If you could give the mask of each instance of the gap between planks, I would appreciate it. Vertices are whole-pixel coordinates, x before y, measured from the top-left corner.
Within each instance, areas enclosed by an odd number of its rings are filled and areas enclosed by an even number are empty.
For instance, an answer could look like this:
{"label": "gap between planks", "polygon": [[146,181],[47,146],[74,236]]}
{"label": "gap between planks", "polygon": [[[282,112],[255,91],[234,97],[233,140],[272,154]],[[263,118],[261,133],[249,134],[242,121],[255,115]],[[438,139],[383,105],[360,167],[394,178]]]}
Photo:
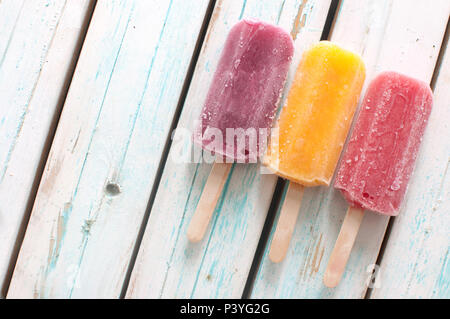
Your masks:
{"label": "gap between planks", "polygon": [[[267,244],[269,240],[271,231],[274,225],[278,210],[281,208],[280,205],[284,200],[289,182],[281,177],[278,177],[274,193],[268,210],[263,228],[253,260],[242,295],[242,299],[249,299],[253,289],[253,285],[260,267]],[[328,40],[331,35],[337,16],[341,6],[342,0],[332,0],[322,32],[320,40]]]}
{"label": "gap between planks", "polygon": [[[444,56],[448,47],[449,36],[450,32],[450,18],[449,18],[443,38],[438,56],[431,81],[430,82],[430,86],[434,93],[436,83],[439,77],[440,69],[441,68]],[[382,263],[385,250],[389,241],[390,236],[396,217],[390,217],[387,225],[378,256],[375,263],[377,265],[381,265]],[[373,293],[373,288],[367,288],[366,295],[365,293],[364,299],[371,299],[372,291]]]}
{"label": "gap between planks", "polygon": [[137,257],[143,238],[157,192],[172,143],[172,135],[178,124],[181,114],[189,89],[194,73],[206,36],[207,30],[213,14],[216,2],[216,0],[210,0],[200,30],[195,47],[187,72],[171,125],[169,131],[169,135],[167,136],[158,168],[156,172],[155,179],[149,198],[147,206],[132,253],[120,295],[119,299],[124,299],[130,282],[131,276]]}
{"label": "gap between planks", "polygon": [[[268,286],[270,290],[271,286],[272,287],[273,283],[271,282],[267,283],[266,281],[264,284],[258,283],[260,284],[262,284],[257,287],[263,289],[264,286],[262,285],[267,284],[266,287]],[[381,245],[381,241],[384,237],[385,232],[383,231],[382,235],[380,230],[380,243]],[[431,79],[431,74],[436,64],[433,64],[431,68],[430,69],[430,77]],[[362,43],[362,48],[358,48],[360,49],[364,52],[365,51],[365,47],[364,47],[367,43],[366,44]],[[346,5],[343,4],[346,3],[348,4],[348,2],[341,1],[341,3],[340,8]],[[377,249],[375,257],[377,256],[380,250],[378,249]],[[361,297],[364,297],[366,291],[365,289]],[[383,225],[384,229],[382,230],[385,230],[385,228]],[[367,31],[369,30],[371,29],[367,29]],[[352,3],[351,1],[350,3]],[[355,3],[357,3],[356,1]],[[340,31],[342,31],[341,29]],[[372,44],[374,44],[373,42]],[[341,35],[342,37],[342,34]]]}
{"label": "gap between planks", "polygon": [[[56,168],[58,173],[55,173],[62,181],[67,182],[68,179],[73,182],[73,187],[76,187],[72,197],[69,197],[71,194],[69,189],[64,195],[67,193],[67,199],[62,198],[61,202],[65,200],[65,203],[61,203],[62,210],[65,215],[66,212],[70,212],[72,222],[73,219],[75,224],[81,224],[82,236],[76,230],[76,226],[67,227],[67,229],[60,231],[59,228],[54,227],[55,224],[59,225],[59,221],[62,212],[57,212],[57,208],[49,212],[47,210],[42,213],[47,219],[44,222],[46,226],[50,226],[43,232],[41,227],[30,227],[33,226],[33,221],[37,220],[32,218],[40,218],[34,216],[35,211],[38,210],[42,202],[40,199],[43,196],[48,196],[49,194],[39,195],[43,193],[39,190],[25,238],[21,250],[15,272],[20,271],[22,264],[22,256],[32,255],[34,257],[37,255],[37,259],[42,256],[41,264],[49,265],[53,267],[49,261],[58,260],[58,264],[60,272],[52,271],[48,273],[53,274],[56,282],[48,283],[47,270],[45,272],[36,273],[36,284],[33,286],[33,282],[27,278],[22,282],[20,276],[14,274],[9,290],[9,295],[13,296],[16,289],[20,294],[27,291],[22,288],[22,291],[19,291],[18,285],[29,286],[29,291],[34,292],[34,296],[41,297],[39,294],[42,291],[45,293],[49,292],[51,294],[62,296],[62,293],[68,293],[70,298],[72,292],[76,292],[81,287],[79,283],[80,281],[83,282],[84,277],[77,278],[64,282],[64,271],[71,268],[64,267],[63,262],[73,262],[67,266],[70,267],[74,265],[75,268],[75,275],[78,276],[83,271],[80,270],[83,259],[88,236],[91,236],[90,231],[85,234],[83,223],[87,219],[79,220],[75,218],[80,217],[83,218],[83,215],[89,215],[85,218],[92,220],[90,212],[92,211],[92,205],[89,207],[89,203],[84,206],[85,203],[88,203],[92,197],[89,192],[85,194],[88,198],[87,200],[80,200],[80,207],[86,210],[78,209],[72,212],[72,204],[73,199],[77,195],[79,185],[82,176],[74,176],[71,169],[60,169],[58,163],[54,167]],[[99,85],[106,85],[106,90],[109,88],[112,75],[110,74],[111,68],[114,72],[118,57],[117,54],[120,50],[125,37],[124,35],[128,30],[132,30],[128,33],[127,44],[134,48],[130,42],[135,43],[140,41],[131,40],[133,37],[138,37],[138,32],[145,32],[145,29],[141,29],[141,31],[133,31],[136,28],[128,29],[128,25],[132,17],[136,23],[153,23],[144,17],[146,17],[145,10],[144,13],[135,13],[140,10],[133,11],[134,8],[133,5],[128,5],[128,2],[116,2],[117,6],[113,5],[111,7],[109,2],[98,2],[84,45],[84,48],[92,46],[95,38],[98,44],[99,37],[101,40],[105,35],[101,34],[105,32],[108,37],[103,44],[99,44],[102,48],[109,45],[111,43],[117,44],[111,54],[105,49],[107,57],[111,57],[111,59],[103,65],[99,60],[104,57],[102,50],[92,53],[93,51],[83,50],[78,63],[79,66],[72,81],[72,86],[67,99],[59,125],[58,130],[52,146],[52,151],[60,146],[68,143],[64,143],[65,137],[61,131],[66,132],[69,131],[71,135],[71,142],[73,143],[73,139],[78,141],[77,130],[79,131],[79,128],[73,127],[73,131],[71,131],[66,116],[73,116],[75,120],[79,119],[78,114],[80,110],[78,109],[86,106],[80,106],[85,105],[91,101],[94,106],[99,106],[98,115],[103,107],[105,91],[95,91],[95,89],[92,89],[93,94],[86,93],[83,88],[80,90],[80,86],[83,86],[83,80],[96,78],[94,81],[100,76]],[[130,190],[128,193],[121,190],[122,196],[120,197],[118,195],[115,199],[114,203],[118,203],[114,208],[118,207],[123,203],[132,202],[128,200],[123,200],[125,194],[130,194],[133,191],[139,191],[142,196],[139,201],[138,205],[141,212],[137,218],[135,214],[133,217],[136,217],[134,220],[133,230],[129,236],[132,236],[132,241],[120,247],[130,254],[126,260],[123,261],[120,268],[120,279],[112,284],[110,279],[105,284],[111,284],[105,291],[104,286],[99,289],[103,289],[105,294],[110,294],[112,290],[117,297],[119,297],[123,287],[124,279],[128,269],[136,238],[143,221],[143,218],[148,203],[148,197],[153,189],[153,178],[160,163],[161,155],[167,139],[170,135],[169,129],[173,119],[173,117],[186,76],[186,70],[188,69],[206,10],[210,2],[210,0],[199,2],[199,6],[195,6],[191,8],[199,8],[201,4],[201,11],[191,12],[190,19],[192,19],[188,31],[194,31],[189,34],[189,38],[185,37],[186,41],[178,41],[179,46],[188,45],[189,49],[184,56],[182,60],[178,60],[176,55],[174,61],[176,63],[181,62],[183,66],[181,76],[172,76],[167,80],[176,84],[176,94],[161,93],[164,92],[162,89],[154,90],[156,94],[149,94],[147,96],[151,102],[156,99],[160,102],[162,98],[170,97],[171,111],[169,115],[166,114],[164,124],[164,134],[160,134],[158,144],[159,149],[155,157],[150,159],[154,160],[153,163],[147,165],[151,166],[152,170],[151,173],[152,177],[148,177],[141,181],[149,187],[145,189],[145,193],[142,192],[142,188],[137,188],[136,185],[132,179],[122,178],[122,183],[126,183],[125,180],[130,183],[127,186],[120,184],[123,190]],[[187,4],[182,5],[182,1],[177,1],[179,5],[173,6],[177,11],[170,10],[172,2],[167,6],[167,3],[158,8],[162,14],[158,14],[161,29],[159,40],[156,31],[149,41],[145,41],[147,44],[136,44],[137,48],[144,48],[145,50],[130,51],[130,47],[127,52],[121,54],[120,66],[126,66],[115,73],[116,78],[119,78],[119,80],[112,84],[116,84],[120,89],[123,85],[120,80],[120,72],[124,72],[125,74],[130,74],[124,69],[130,67],[130,60],[135,61],[127,54],[131,52],[133,54],[143,53],[146,56],[138,55],[139,58],[148,60],[150,69],[142,70],[142,67],[136,64],[131,63],[131,69],[138,78],[144,90],[147,89],[154,60],[159,48],[166,51],[170,49],[169,44],[173,44],[176,39],[174,37],[170,37],[170,34],[163,32],[167,22],[167,24],[176,22],[176,25],[182,26],[184,19],[179,22],[179,18],[177,23],[175,20],[177,14],[184,14],[189,7]],[[104,160],[104,158],[100,156],[108,156],[108,161],[112,159],[109,157],[112,152],[108,149],[103,148],[105,145],[101,145],[103,147],[96,154],[98,157],[93,157],[94,155],[89,151],[93,136],[89,136],[86,138],[86,135],[80,137],[80,141],[78,143],[76,155],[70,151],[70,147],[65,149],[56,151],[57,153],[54,155],[63,157],[66,152],[72,160],[75,157],[81,160],[67,164],[63,166],[78,165],[77,168],[80,168],[81,173],[85,169],[85,163],[94,163],[95,166],[100,160]],[[131,120],[128,123],[130,127],[124,125],[124,129],[129,129],[128,134],[122,134],[121,136],[124,139],[121,142],[126,153],[132,136],[135,137],[138,133],[134,134],[129,132],[133,132],[134,129],[134,123],[136,123],[137,113],[141,109],[140,106],[144,96],[137,94],[133,84],[125,85],[126,93],[134,94],[136,109],[138,110],[133,112],[129,111],[130,114],[128,114]],[[68,254],[68,256],[59,253],[61,251],[63,234],[76,238],[74,240],[83,240],[79,249],[79,256],[75,256]],[[34,246],[32,243],[30,244],[30,237],[31,241],[41,237],[41,242],[47,240],[43,237],[46,236],[46,233],[49,233],[51,237],[54,233],[56,237],[56,241],[60,240],[56,251],[52,236],[49,243],[50,252],[45,251],[45,247],[36,253],[35,247],[32,247],[31,251],[28,251],[30,246]],[[118,179],[115,172],[103,170],[101,178],[90,178],[87,180],[94,182],[104,178],[106,176],[106,182],[115,182]],[[163,72],[167,70],[167,54],[160,55],[158,62],[158,69],[155,69],[155,72]],[[99,209],[95,211],[96,218],[104,202],[104,190],[107,185],[99,185],[104,183],[98,183],[99,196],[100,195]],[[107,121],[118,120],[117,116],[111,115],[111,112],[104,112],[106,118],[101,124],[106,126],[105,131],[109,132],[107,124],[111,124]],[[168,74],[162,81],[159,81],[159,73],[151,77],[152,82],[156,80],[158,85],[165,85],[166,84],[167,77],[170,77]],[[123,164],[124,158],[130,157],[125,155],[117,156],[116,161],[121,170]],[[117,100],[112,100],[118,97],[113,95],[108,102],[114,102],[109,104],[110,108],[112,108],[119,103],[117,103]],[[87,270],[86,275],[90,276],[96,267],[91,265],[86,266]],[[39,271],[38,267],[28,267],[22,270],[27,274],[33,272],[35,268]],[[87,99],[96,98],[83,103],[77,103],[78,101],[73,96]],[[146,163],[152,162],[147,159],[150,157],[146,156],[135,160]],[[89,287],[98,283],[97,280],[87,280],[85,284],[88,284]],[[145,110],[147,111],[159,103],[147,103],[146,106],[150,107]],[[135,3],[142,5],[145,8],[149,5],[146,2],[136,1]],[[83,293],[85,295],[94,291],[94,289],[87,290],[85,286],[81,289],[86,289]],[[179,28],[170,27],[168,32],[178,32]],[[44,173],[43,180],[45,181],[50,173],[46,171]],[[76,247],[69,246],[68,250],[72,252],[76,251]],[[163,43],[160,43],[163,34],[165,35],[165,40],[171,39]],[[147,114],[147,118],[154,120],[154,114]],[[115,15],[112,17],[108,8],[117,9],[111,13]],[[105,142],[110,144],[105,146],[114,146],[110,139]],[[60,191],[58,190],[58,194],[55,197],[58,197],[58,201],[62,197]],[[117,220],[113,219],[112,222],[101,220],[109,225]],[[62,273],[62,281],[58,282],[58,275]],[[95,67],[89,71],[89,62]],[[107,276],[114,272],[110,270],[104,274]],[[61,288],[64,291],[55,293],[56,289]],[[108,27],[102,30],[103,23],[106,23]],[[124,211],[133,213],[133,209],[126,209]],[[115,216],[119,218],[124,218],[123,215],[117,214]],[[126,11],[124,9],[129,10],[131,16],[126,15]],[[97,122],[89,123],[91,126],[97,125]],[[51,162],[53,153],[51,151],[49,159]],[[97,74],[95,69],[98,64],[101,67],[97,70]],[[94,134],[98,128],[94,127],[92,131]],[[112,25],[115,21],[120,23],[118,25]],[[80,125],[84,125],[81,121],[76,123]],[[84,117],[87,119],[90,116],[85,114]],[[97,137],[97,141],[100,141],[101,144],[102,140]],[[52,258],[44,259],[46,255]],[[87,162],[87,158],[89,156],[90,162]],[[123,241],[122,238],[117,239],[118,241]],[[136,166],[132,160],[131,161],[133,166]],[[112,199],[107,204],[112,204]],[[89,189],[90,185],[83,189]],[[123,222],[120,225],[123,230]],[[16,285],[16,277],[19,284]],[[72,175],[68,177],[63,174]],[[50,289],[47,292],[46,288],[49,287]],[[126,121],[119,121],[126,124]],[[153,126],[156,131],[156,124]],[[51,223],[54,223],[50,230]],[[112,262],[116,262],[117,259],[113,260]],[[90,55],[85,52],[91,52]],[[92,59],[86,58],[86,55]],[[144,106],[141,111],[144,112]],[[148,129],[142,129],[148,132]],[[102,137],[100,132],[98,136]],[[68,189],[62,188],[63,191]],[[117,72],[119,72],[119,76],[117,76]],[[124,102],[128,102],[128,98]],[[104,264],[104,260],[100,262]],[[110,206],[104,209],[109,209]],[[50,212],[56,213],[53,215]],[[45,233],[41,236],[40,233]],[[166,13],[164,17],[164,10]],[[175,74],[171,72],[169,74]],[[141,144],[141,143],[135,143],[135,144]],[[152,157],[154,154],[150,154]],[[72,179],[70,177],[76,177]],[[88,150],[85,152],[84,149]],[[54,183],[54,180],[51,180]]]}
{"label": "gap between planks", "polygon": [[[179,297],[183,295],[196,297],[203,296],[216,297],[220,295],[242,297],[242,293],[261,233],[277,180],[275,176],[263,179],[272,187],[267,191],[267,186],[264,192],[265,196],[264,203],[253,206],[246,193],[242,195],[241,188],[243,183],[257,183],[253,190],[262,188],[260,179],[255,180],[255,167],[251,168],[245,174],[243,166],[234,170],[231,182],[232,190],[224,192],[223,197],[236,199],[238,207],[234,204],[219,205],[209,239],[202,244],[201,250],[197,247],[185,246],[186,241],[184,237],[179,241],[174,227],[160,224],[165,212],[155,205],[170,206],[172,210],[176,200],[171,197],[172,187],[178,187],[175,183],[169,187],[164,182],[168,176],[185,176],[179,166],[166,166],[161,184],[155,199],[154,205],[128,291],[127,297],[145,296],[166,297],[174,296]],[[224,2],[219,17],[221,26],[213,24],[215,13],[210,24],[224,31],[216,36],[222,39],[233,22],[243,16],[265,18],[273,23],[280,17],[280,8],[284,7],[282,17],[284,27],[292,27],[292,21],[304,16],[298,14],[298,9],[304,1],[289,2],[290,9],[286,10],[288,3],[280,0],[271,6],[262,4],[256,0],[244,2],[240,0]],[[167,249],[175,249],[181,257],[174,263],[170,264],[161,262],[171,254],[155,252],[158,234],[162,227],[167,232],[170,227],[173,231],[172,241],[166,245]],[[308,38],[320,38],[331,0],[316,7],[314,23],[308,23],[309,28],[303,28]],[[203,95],[204,85],[199,86],[195,81],[206,78],[210,80],[211,71],[206,63],[204,69],[200,67],[200,73],[196,72],[186,102],[190,107],[193,101],[199,103]],[[201,180],[195,183],[195,200],[186,199],[185,206],[180,205],[180,215],[173,218],[184,230],[184,213],[191,214],[194,205],[188,204],[195,202],[199,195],[199,189],[203,184],[208,167],[202,167]],[[194,108],[185,106],[179,124],[190,128],[191,120],[196,117]],[[201,52],[211,51],[210,45],[216,46],[216,52],[200,57],[199,64],[208,61],[216,61],[217,50],[221,45],[216,38],[214,44],[209,43],[209,47]],[[241,241],[251,239],[246,242],[247,247],[243,251],[245,258],[238,252],[227,248],[231,242],[237,242],[241,247]],[[166,271],[169,277],[157,276],[153,275],[150,267],[157,267],[159,272]],[[234,222],[240,220],[234,215],[243,209],[241,223],[236,227]],[[187,176],[189,179],[198,177],[197,170],[192,169]],[[227,263],[217,263],[215,258],[222,253]],[[237,263],[232,272],[225,270],[231,263],[230,258]],[[264,216],[257,217],[256,212],[260,211],[263,206]],[[236,236],[237,227],[244,227],[243,231]],[[164,294],[158,293],[159,289],[154,288],[164,286]],[[248,195],[255,198],[255,190]],[[218,253],[210,253],[214,249],[219,249]],[[178,275],[180,267],[183,267],[182,273]],[[242,4],[246,4],[246,9],[242,10]],[[314,7],[311,2],[308,11]],[[232,14],[228,15],[224,10],[228,10]],[[224,210],[229,214],[220,214]],[[251,220],[250,226],[245,220]],[[170,183],[176,179],[168,179]],[[185,186],[179,186],[185,191]],[[249,216],[249,210],[254,214]],[[214,266],[214,273],[210,272]],[[226,284],[223,279],[227,277]],[[320,11],[320,17],[316,16]],[[199,250],[199,254],[193,254]],[[215,291],[211,290],[216,287]]]}
{"label": "gap between planks", "polygon": [[[21,246],[23,242],[30,217],[40,182],[44,172],[45,166],[49,156],[50,150],[62,111],[79,58],[83,45],[97,2],[97,0],[91,0],[85,17],[77,40],[76,39],[75,50],[73,54],[71,63],[64,80],[63,88],[59,94],[58,100],[55,113],[52,118],[48,133],[45,139],[43,150],[40,156],[35,176],[32,185],[30,193],[26,202],[26,208],[20,224],[19,231],[17,235],[12,254],[10,257],[8,268],[2,287],[0,287],[0,298],[5,298],[8,291]],[[55,33],[58,31],[56,27]],[[47,50],[52,50],[51,47]]]}

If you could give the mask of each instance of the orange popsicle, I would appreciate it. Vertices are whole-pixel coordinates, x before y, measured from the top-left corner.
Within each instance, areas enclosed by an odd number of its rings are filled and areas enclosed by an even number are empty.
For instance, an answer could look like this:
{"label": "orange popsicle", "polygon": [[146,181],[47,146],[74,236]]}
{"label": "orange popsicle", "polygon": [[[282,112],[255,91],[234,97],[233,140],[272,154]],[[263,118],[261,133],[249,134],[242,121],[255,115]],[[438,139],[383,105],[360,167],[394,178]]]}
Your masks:
{"label": "orange popsicle", "polygon": [[[282,110],[277,126],[279,136],[273,135],[266,155],[263,162],[266,166],[277,174],[291,181],[274,237],[272,243],[270,257],[273,262],[280,262],[285,256],[297,217],[304,186],[329,185],[335,169],[353,118],[365,77],[365,68],[362,59],[356,54],[343,49],[329,41],[322,41],[315,45],[305,52],[297,70],[286,104]],[[296,203],[285,203],[292,200]]]}
{"label": "orange popsicle", "polygon": [[335,169],[353,117],[365,77],[364,63],[358,55],[343,49],[328,41],[322,41],[315,45],[306,52],[299,66],[285,106],[282,111],[278,124],[279,132],[279,145],[274,147],[279,151],[269,150],[264,160],[265,164],[279,175],[299,184],[306,186],[329,185]]}

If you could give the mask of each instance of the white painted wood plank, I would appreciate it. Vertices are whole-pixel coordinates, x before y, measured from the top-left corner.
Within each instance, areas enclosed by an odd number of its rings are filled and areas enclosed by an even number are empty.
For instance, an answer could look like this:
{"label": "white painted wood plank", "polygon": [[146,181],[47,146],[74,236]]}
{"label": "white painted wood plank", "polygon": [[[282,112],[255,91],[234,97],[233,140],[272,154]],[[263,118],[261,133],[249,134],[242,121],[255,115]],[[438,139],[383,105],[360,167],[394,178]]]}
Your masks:
{"label": "white painted wood plank", "polygon": [[37,196],[8,294],[9,298],[93,298],[119,297],[135,242],[146,208],[161,155],[186,74],[209,1],[99,0],[97,4],[64,108]]}
{"label": "white painted wood plank", "polygon": [[[375,263],[389,218],[370,213],[366,213],[344,275],[339,286],[332,290],[323,285],[322,280],[326,265],[334,245],[348,205],[340,194],[335,190],[323,187],[306,189],[302,207],[288,255],[282,264],[273,264],[268,259],[268,245],[253,289],[252,298],[363,298],[367,289],[366,282],[372,272],[366,268]],[[331,40],[362,55],[366,63],[367,71],[366,86],[378,72],[385,70],[397,71],[427,81],[431,79],[448,18],[449,1],[434,1],[432,5],[423,1],[391,0],[382,1],[358,0],[346,0],[342,4],[333,32]],[[407,200],[411,202],[421,201],[420,196],[416,197],[408,196]]]}
{"label": "white painted wood plank", "polygon": [[450,116],[450,52],[448,48],[441,65],[434,92],[434,104],[417,163],[414,179],[409,187],[405,205],[402,214],[395,218],[383,256],[378,275],[379,287],[373,290],[370,298],[450,298],[450,267],[448,258],[450,243],[449,233],[450,225],[448,214],[450,207],[450,139],[445,137],[450,136],[450,126],[448,120]]}
{"label": "white painted wood plank", "polygon": [[[319,40],[331,1],[300,1],[218,0],[215,9],[183,110],[178,128],[187,130],[184,138],[174,141],[169,156],[156,197],[127,293],[127,298],[237,298],[241,297],[271,200],[277,177],[273,175],[261,175],[259,165],[234,165],[205,237],[201,243],[193,244],[188,242],[186,232],[212,165],[204,163],[194,164],[180,163],[179,155],[182,149],[191,150],[190,134],[199,115],[225,40],[229,30],[241,17],[251,17],[278,24],[293,32],[297,36],[295,61],[297,61],[304,48],[312,42]],[[292,78],[294,68],[288,77]]]}
{"label": "white painted wood plank", "polygon": [[84,30],[85,21],[92,9],[93,1],[89,0],[75,1],[26,1],[6,0],[0,2],[0,175],[0,242],[2,243],[0,251],[0,286],[4,285],[10,261],[27,207],[29,195],[32,191],[34,181],[53,119],[61,107],[60,100],[68,85],[68,78],[73,70],[76,56],[80,45],[78,40]]}

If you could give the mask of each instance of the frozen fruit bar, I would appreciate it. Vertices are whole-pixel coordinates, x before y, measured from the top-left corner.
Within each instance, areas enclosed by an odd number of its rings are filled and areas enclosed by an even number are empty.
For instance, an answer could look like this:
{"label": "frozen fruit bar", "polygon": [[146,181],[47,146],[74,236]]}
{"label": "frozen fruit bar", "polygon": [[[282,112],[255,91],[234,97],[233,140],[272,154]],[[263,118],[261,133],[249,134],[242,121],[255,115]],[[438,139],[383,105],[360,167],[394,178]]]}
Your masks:
{"label": "frozen fruit bar", "polygon": [[285,105],[280,116],[278,123],[279,132],[278,145],[271,143],[271,147],[265,160],[265,164],[279,175],[299,184],[306,186],[329,185],[349,130],[365,78],[365,65],[359,56],[328,41],[321,41],[305,52],[298,68]]}
{"label": "frozen fruit bar", "polygon": [[418,80],[393,72],[385,72],[376,77],[371,84],[363,101],[357,121],[340,166],[335,184],[336,188],[340,190],[350,205],[393,216],[397,215],[411,175],[425,128],[432,108],[432,93],[428,84]]}
{"label": "frozen fruit bar", "polygon": [[277,26],[253,20],[243,20],[236,24],[231,30],[228,36],[201,114],[201,122],[194,135],[194,141],[204,149],[240,162],[256,162],[258,157],[265,149],[266,141],[275,115],[294,50],[292,38],[286,31]]}

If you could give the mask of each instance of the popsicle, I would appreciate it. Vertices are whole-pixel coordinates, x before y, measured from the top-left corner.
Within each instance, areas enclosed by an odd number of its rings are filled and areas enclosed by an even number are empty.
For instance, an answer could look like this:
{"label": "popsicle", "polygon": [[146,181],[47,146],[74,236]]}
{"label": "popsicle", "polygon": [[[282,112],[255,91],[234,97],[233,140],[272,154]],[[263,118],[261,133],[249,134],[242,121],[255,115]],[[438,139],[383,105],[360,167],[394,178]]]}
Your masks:
{"label": "popsicle", "polygon": [[203,237],[223,188],[233,162],[256,163],[259,157],[265,150],[270,130],[282,92],[294,51],[292,38],[286,31],[279,27],[271,24],[255,20],[242,20],[233,27],[228,36],[208,93],[200,118],[200,122],[193,135],[193,141],[205,150],[216,154],[216,159],[187,232],[189,240],[193,242],[199,242]]}
{"label": "popsicle", "polygon": [[331,256],[324,278],[325,286],[334,287],[339,283],[364,214],[365,209],[385,215],[394,216],[398,215],[405,195],[422,139],[432,107],[432,93],[429,85],[423,82],[395,72],[384,72],[379,75],[371,82],[361,106],[361,110],[345,152],[341,161],[334,187],[339,189],[350,205],[336,244]]}
{"label": "popsicle", "polygon": [[267,153],[263,161],[266,166],[282,177],[289,179],[290,183],[271,246],[269,257],[274,262],[281,262],[286,255],[300,207],[304,186],[329,185],[335,169],[351,123],[365,78],[365,69],[363,61],[359,56],[328,41],[321,41],[305,52],[299,65],[285,105],[282,111],[277,125],[278,131],[278,136],[272,136]]}

